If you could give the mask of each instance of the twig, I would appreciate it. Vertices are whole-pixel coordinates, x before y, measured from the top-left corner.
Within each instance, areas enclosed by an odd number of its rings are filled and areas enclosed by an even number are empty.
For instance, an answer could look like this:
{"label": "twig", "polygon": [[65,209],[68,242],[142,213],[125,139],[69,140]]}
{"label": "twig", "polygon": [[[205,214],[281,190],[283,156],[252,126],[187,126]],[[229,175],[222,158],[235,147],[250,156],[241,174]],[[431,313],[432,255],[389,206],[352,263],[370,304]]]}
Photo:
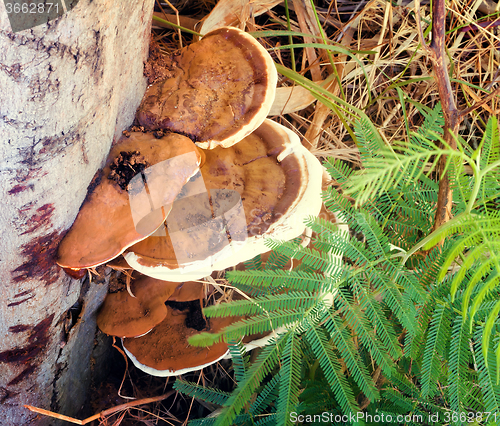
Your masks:
{"label": "twig", "polygon": [[[457,108],[445,60],[445,21],[446,17],[445,0],[434,0],[432,4],[432,40],[429,46],[425,42],[419,13],[420,7],[420,0],[415,0],[415,12],[418,32],[421,43],[432,62],[443,112],[445,124],[443,130],[445,144],[453,149],[457,149],[457,143],[454,136],[458,134],[459,125],[465,116],[490,100],[499,93],[499,89],[491,93],[487,97],[468,108],[460,111]],[[436,212],[434,220],[433,231],[439,228],[451,218],[452,198],[452,192],[449,175],[446,171],[447,156],[442,156],[439,161],[439,188]]]}
{"label": "twig", "polygon": [[33,412],[75,424],[84,425],[96,420],[102,419],[115,413],[133,407],[163,400],[172,395],[175,391],[171,390],[165,394],[159,396],[147,398],[130,402],[105,410],[86,419],[82,420],[77,419],[32,406],[28,405],[23,406]]}
{"label": "twig", "polygon": [[122,387],[125,381],[126,376],[128,372],[128,359],[126,355],[123,350],[116,345],[116,340],[115,336],[113,336],[112,347],[113,347],[120,352],[120,354],[124,357],[125,363],[125,369],[122,381],[118,390],[118,394],[121,398],[128,399],[135,399],[132,397],[124,396],[120,394],[121,392]]}
{"label": "twig", "polygon": [[467,108],[461,111],[460,114],[464,116],[464,117],[483,105],[488,102],[493,98],[500,95],[500,87],[495,90],[489,94],[482,100]]}

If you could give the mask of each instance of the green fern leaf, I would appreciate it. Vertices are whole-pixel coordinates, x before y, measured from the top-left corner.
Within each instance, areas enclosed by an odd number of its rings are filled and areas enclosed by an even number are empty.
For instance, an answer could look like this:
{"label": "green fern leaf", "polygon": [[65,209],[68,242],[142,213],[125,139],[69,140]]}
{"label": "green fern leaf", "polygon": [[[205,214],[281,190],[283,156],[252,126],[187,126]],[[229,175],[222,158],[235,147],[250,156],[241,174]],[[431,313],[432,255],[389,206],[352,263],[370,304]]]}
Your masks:
{"label": "green fern leaf", "polygon": [[280,370],[280,385],[277,409],[279,416],[277,425],[293,425],[290,414],[292,412],[297,411],[300,390],[299,389],[301,376],[300,371],[302,356],[300,348],[300,341],[298,336],[294,333],[290,333],[285,344],[282,358],[282,362]]}
{"label": "green fern leaf", "polygon": [[201,386],[195,383],[184,381],[178,378],[174,383],[173,388],[178,391],[194,398],[200,399],[207,402],[218,405],[223,405],[228,399],[230,395],[229,393],[225,392],[205,386]]}
{"label": "green fern leaf", "polygon": [[352,287],[355,295],[361,308],[366,311],[367,316],[374,326],[377,332],[377,336],[379,337],[392,358],[396,359],[401,356],[401,350],[394,329],[383,312],[380,305],[365,285],[356,279],[352,281]]}
{"label": "green fern leaf", "polygon": [[325,162],[324,165],[332,178],[342,185],[343,183],[347,182],[351,175],[353,174],[354,170],[349,164],[339,159],[334,158],[332,157],[328,157]]}
{"label": "green fern leaf", "polygon": [[[484,400],[484,411],[494,413],[500,413],[500,386],[496,380],[496,360],[493,354],[493,342],[489,341],[489,349],[487,352],[488,360],[486,364],[482,350],[479,350],[479,344],[474,345],[476,362],[478,371],[479,385],[481,388]],[[482,330],[481,327],[477,327],[474,334],[474,339],[477,343],[481,341]]]}
{"label": "green fern leaf", "polygon": [[371,121],[370,121],[368,117],[362,117],[354,123],[354,129],[358,142],[358,148],[363,162],[373,158],[379,157],[379,152],[385,145],[383,140]]}
{"label": "green fern leaf", "polygon": [[250,318],[240,320],[224,328],[218,333],[203,332],[192,336],[187,341],[194,346],[208,346],[221,341],[229,342],[233,340],[238,340],[247,335],[260,334],[273,331],[281,327],[291,325],[304,317],[303,311],[298,312],[287,310],[282,310],[278,311],[274,311],[264,314],[256,315]]}
{"label": "green fern leaf", "polygon": [[353,345],[352,339],[348,334],[344,327],[335,316],[329,316],[324,325],[329,332],[335,345],[341,354],[348,369],[355,381],[367,398],[373,401],[379,398],[379,394],[377,389],[365,366],[361,361],[358,354]]}
{"label": "green fern leaf", "polygon": [[249,356],[245,353],[245,349],[241,341],[236,343],[231,341],[228,345],[228,348],[231,355],[234,373],[234,377],[237,383],[241,382],[243,379],[247,368]]}
{"label": "green fern leaf", "polygon": [[267,409],[272,402],[275,401],[278,396],[279,388],[279,375],[274,375],[258,394],[254,403],[249,407],[249,413],[253,415],[257,415],[263,413],[265,409]]}
{"label": "green fern leaf", "polygon": [[355,402],[352,390],[341,371],[340,365],[334,354],[330,343],[323,329],[317,326],[314,322],[310,322],[310,329],[305,333],[305,337],[311,346],[312,350],[319,362],[325,376],[334,394],[344,413],[354,413],[360,411],[356,402]]}
{"label": "green fern leaf", "polygon": [[215,426],[232,426],[235,418],[249,401],[253,393],[261,384],[264,377],[272,371],[278,363],[283,349],[284,342],[288,337],[291,331],[279,337],[277,341],[273,341],[262,349],[255,362],[251,365],[246,374],[244,380],[240,382],[225,403],[222,413],[216,418]]}
{"label": "green fern leaf", "polygon": [[422,363],[422,396],[432,396],[435,392],[438,379],[441,373],[441,364],[445,349],[445,345],[449,341],[450,327],[450,321],[451,311],[446,304],[437,304],[431,320],[430,326],[424,351],[424,355]]}
{"label": "green fern leaf", "polygon": [[[482,342],[482,350],[483,356],[485,363],[486,368],[488,368],[488,352],[490,345],[491,337],[493,328],[498,320],[498,315],[500,311],[500,299],[495,305],[489,314],[483,329]],[[497,372],[497,376],[496,380],[498,385],[500,373],[498,369]]]}
{"label": "green fern leaf", "polygon": [[[338,305],[344,317],[345,323],[352,327],[362,342],[363,346],[367,348],[370,354],[381,367],[385,375],[389,377],[392,375],[394,364],[389,355],[388,350],[384,344],[375,333],[364,312],[357,303],[354,303],[350,294],[343,289],[339,289],[336,295],[335,300],[336,306]],[[398,348],[398,343],[394,335],[394,346]]]}
{"label": "green fern leaf", "polygon": [[458,413],[462,412],[466,412],[470,404],[468,396],[470,389],[468,366],[471,356],[469,345],[470,333],[469,328],[460,315],[454,321],[451,333],[451,342],[449,360],[449,387],[451,406],[451,410]]}
{"label": "green fern leaf", "polygon": [[256,297],[249,300],[243,300],[233,301],[229,303],[223,303],[205,308],[204,312],[207,317],[217,317],[238,316],[262,314],[273,311],[295,310],[302,311],[315,305],[325,297],[318,293],[312,294],[305,292],[289,292],[286,293]]}
{"label": "green fern leaf", "polygon": [[277,270],[275,271],[228,271],[225,276],[232,284],[238,287],[244,285],[254,287],[258,289],[262,288],[273,287],[279,289],[287,289],[299,291],[314,291],[320,288],[326,291],[331,291],[338,286],[332,278],[318,273],[299,271],[294,270],[290,271]]}
{"label": "green fern leaf", "polygon": [[243,263],[246,271],[255,270],[261,270],[262,266],[261,255],[259,254],[253,258],[244,262]]}

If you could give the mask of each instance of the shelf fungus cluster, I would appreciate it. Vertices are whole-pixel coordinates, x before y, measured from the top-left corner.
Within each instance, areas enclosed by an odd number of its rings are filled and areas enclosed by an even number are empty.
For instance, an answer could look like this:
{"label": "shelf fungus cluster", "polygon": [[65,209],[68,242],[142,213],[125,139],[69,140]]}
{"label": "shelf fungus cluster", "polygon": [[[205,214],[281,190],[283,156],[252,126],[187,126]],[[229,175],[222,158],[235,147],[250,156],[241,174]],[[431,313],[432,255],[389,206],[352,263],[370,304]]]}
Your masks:
{"label": "shelf fungus cluster", "polygon": [[207,349],[189,346],[186,339],[201,330],[214,331],[229,324],[232,319],[204,319],[200,309],[205,297],[202,284],[196,281],[268,251],[266,239],[290,240],[304,233],[304,218],[320,213],[322,167],[293,132],[266,118],[275,96],[277,73],[271,58],[262,46],[252,37],[238,29],[226,27],[213,31],[175,56],[169,78],[155,83],[148,88],[136,117],[147,133],[133,132],[114,145],[103,168],[94,179],[76,220],[59,247],[57,263],[75,276],[80,271],[119,259],[133,269],[131,291],[109,294],[100,311],[97,323],[103,332],[123,338],[123,345],[128,355],[138,367],[151,374],[163,376],[180,374],[202,368],[227,355],[227,347],[223,342]]}

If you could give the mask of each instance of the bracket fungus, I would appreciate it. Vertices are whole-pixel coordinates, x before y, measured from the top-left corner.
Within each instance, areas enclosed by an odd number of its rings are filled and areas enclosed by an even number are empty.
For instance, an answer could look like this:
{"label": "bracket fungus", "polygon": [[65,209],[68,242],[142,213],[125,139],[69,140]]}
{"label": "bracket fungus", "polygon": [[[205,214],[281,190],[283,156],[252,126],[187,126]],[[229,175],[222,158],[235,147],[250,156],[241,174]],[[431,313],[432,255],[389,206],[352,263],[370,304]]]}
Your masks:
{"label": "bracket fungus", "polygon": [[143,275],[138,274],[134,272],[130,292],[125,290],[108,294],[100,308],[97,318],[97,324],[100,330],[109,335],[123,338],[128,337],[138,337],[147,333],[164,320],[168,311],[167,302],[181,302],[200,301],[205,297],[204,284],[197,282],[186,282],[182,283],[159,280]]}
{"label": "bracket fungus", "polygon": [[[73,272],[103,264],[121,255],[131,268],[147,276],[133,280],[133,296],[127,292],[109,294],[99,313],[98,325],[105,333],[123,338],[123,347],[136,366],[153,375],[170,376],[200,369],[227,356],[227,344],[219,343],[209,348],[191,347],[186,340],[203,329],[216,332],[235,321],[235,318],[213,318],[201,321],[199,330],[189,326],[191,316],[203,319],[199,302],[196,315],[182,304],[190,300],[200,301],[205,295],[207,286],[193,281],[233,266],[267,251],[266,239],[290,240],[304,233],[304,220],[309,216],[318,216],[321,206],[321,183],[323,170],[318,160],[302,145],[298,136],[281,125],[265,119],[274,100],[277,81],[276,67],[268,53],[253,37],[235,28],[223,27],[209,33],[198,42],[183,49],[174,59],[169,78],[155,83],[148,88],[136,116],[137,121],[149,131],[161,129],[175,132],[158,139],[150,133],[132,133],[129,138],[123,138],[112,148],[104,168],[96,177],[73,225],[60,244],[57,264]],[[270,337],[254,336],[248,347],[256,347]],[[115,261],[118,269],[125,269],[121,258]]]}
{"label": "bracket fungus", "polygon": [[[97,322],[100,329],[107,334],[123,338],[123,345],[127,353],[137,367],[150,374],[162,376],[176,375],[202,368],[207,365],[216,362],[227,354],[227,344],[221,343],[210,348],[193,347],[187,343],[187,339],[201,330],[218,330],[234,321],[233,319],[214,320],[206,321],[201,314],[201,301],[205,297],[204,284],[195,282],[178,283],[159,280],[134,273],[135,278],[131,286],[134,297],[127,291],[108,294],[98,313]],[[198,306],[193,311],[192,306]]]}
{"label": "bracket fungus", "polygon": [[217,146],[228,147],[238,142],[250,133],[264,121],[273,103],[277,81],[277,72],[272,59],[256,39],[243,31],[232,27],[222,27],[207,34],[199,41],[184,48],[178,56],[174,58],[173,76],[153,84],[148,88],[137,113],[138,122],[148,129],[166,129],[189,136],[201,147],[211,149]]}
{"label": "bracket fungus", "polygon": [[100,308],[97,318],[97,324],[101,331],[109,335],[120,337],[135,337],[143,335],[147,333],[154,327],[164,320],[167,314],[167,308],[164,303],[175,291],[179,283],[174,283],[157,280],[148,276],[143,276],[132,282],[131,290],[135,297],[132,297],[128,291],[122,291],[108,294],[103,304]]}
{"label": "bracket fungus", "polygon": [[[125,351],[136,367],[149,374],[156,376],[175,376],[202,369],[226,357],[228,353],[227,343],[220,342],[208,347],[198,347],[189,345],[188,338],[200,332],[196,329],[186,327],[187,312],[169,309],[166,318],[149,333],[141,337],[123,339],[122,343]],[[208,330],[217,332],[235,320],[231,318],[211,318]]]}
{"label": "bracket fungus", "polygon": [[[321,207],[321,190],[322,168],[319,162],[301,143],[295,134],[279,124],[266,120],[258,129],[231,148],[217,148],[206,152],[206,161],[200,170],[204,186],[213,194],[215,190],[232,191],[233,200],[223,212],[214,218],[210,217],[209,196],[205,197],[205,203],[194,203],[188,197],[181,199],[180,206],[175,201],[171,214],[167,217],[165,229],[130,247],[123,256],[133,269],[155,278],[176,281],[199,279],[210,274],[213,270],[223,270],[269,250],[265,243],[266,238],[289,240],[298,236],[304,231],[304,221],[309,215],[317,216]],[[182,235],[177,240],[173,238],[182,219],[186,219]],[[190,227],[191,216],[185,210],[185,200],[189,203],[195,225]],[[210,204],[216,204],[212,195]],[[237,203],[241,196],[241,206]]]}
{"label": "bracket fungus", "polygon": [[152,134],[132,133],[129,138],[123,137],[111,150],[104,167],[98,174],[89,188],[88,194],[73,225],[60,244],[56,262],[62,267],[75,270],[97,266],[106,262],[121,254],[125,249],[152,234],[163,222],[171,208],[172,203],[187,181],[199,170],[201,155],[190,139],[179,134],[170,134],[158,140]]}

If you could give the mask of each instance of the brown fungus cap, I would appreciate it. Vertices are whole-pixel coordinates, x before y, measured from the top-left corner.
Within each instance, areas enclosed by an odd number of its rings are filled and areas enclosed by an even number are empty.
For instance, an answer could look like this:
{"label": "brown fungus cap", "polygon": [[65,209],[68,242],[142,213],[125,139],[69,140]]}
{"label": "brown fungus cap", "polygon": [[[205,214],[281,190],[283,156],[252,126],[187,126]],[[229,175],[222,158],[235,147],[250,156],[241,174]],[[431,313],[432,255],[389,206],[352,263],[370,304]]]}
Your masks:
{"label": "brown fungus cap", "polygon": [[[232,209],[231,213],[224,216],[229,229],[238,231],[229,235],[223,229],[212,226],[208,220],[199,237],[195,235],[199,227],[191,229],[187,227],[189,220],[197,218],[200,209],[206,209],[203,203],[192,203],[185,207],[181,202],[178,214],[176,202],[161,234],[156,233],[128,249],[124,256],[129,265],[142,273],[161,279],[176,281],[193,280],[208,275],[215,270],[222,270],[269,250],[264,241],[266,237],[287,240],[297,237],[303,232],[305,217],[318,215],[321,205],[321,185],[322,167],[318,160],[302,146],[297,136],[274,122],[266,120],[256,131],[237,144],[229,148],[217,148],[206,152],[206,161],[201,170],[204,184],[209,191],[216,190],[232,191],[240,196],[245,221],[242,226],[237,209]],[[171,227],[167,225],[177,217],[186,220],[186,233],[179,243],[175,242]]]}
{"label": "brown fungus cap", "polygon": [[[220,360],[226,356],[228,348],[226,343],[221,342],[208,347],[197,347],[189,345],[188,338],[200,332],[185,325],[187,313],[168,308],[168,313],[165,319],[149,333],[139,338],[128,338],[123,340],[123,346],[128,356],[138,368],[149,374],[157,376],[174,376],[201,369]],[[234,318],[210,318],[210,326],[207,331],[217,332],[234,321]]]}
{"label": "brown fungus cap", "polygon": [[274,100],[277,80],[277,72],[270,56],[257,40],[239,29],[230,27],[223,27],[206,34],[202,40],[184,48],[174,61],[173,77],[155,83],[148,88],[137,113],[139,123],[149,129],[161,128],[184,134],[194,139],[201,148],[210,149],[220,146],[227,147],[236,143],[249,134],[263,122]]}
{"label": "brown fungus cap", "polygon": [[122,253],[125,249],[152,234],[163,222],[171,208],[172,203],[187,181],[198,171],[201,160],[199,151],[189,138],[176,134],[170,134],[158,140],[152,134],[132,133],[129,138],[124,137],[112,148],[105,165],[89,188],[87,196],[74,223],[59,246],[57,263],[64,268],[78,269],[96,266],[110,260]]}
{"label": "brown fungus cap", "polygon": [[109,335],[121,337],[133,337],[140,336],[148,332],[165,318],[167,314],[167,308],[164,302],[175,293],[179,283],[168,282],[145,276],[142,276],[131,283],[131,290],[135,297],[133,297],[126,291],[122,291],[108,294],[97,316],[97,324],[101,331]]}

